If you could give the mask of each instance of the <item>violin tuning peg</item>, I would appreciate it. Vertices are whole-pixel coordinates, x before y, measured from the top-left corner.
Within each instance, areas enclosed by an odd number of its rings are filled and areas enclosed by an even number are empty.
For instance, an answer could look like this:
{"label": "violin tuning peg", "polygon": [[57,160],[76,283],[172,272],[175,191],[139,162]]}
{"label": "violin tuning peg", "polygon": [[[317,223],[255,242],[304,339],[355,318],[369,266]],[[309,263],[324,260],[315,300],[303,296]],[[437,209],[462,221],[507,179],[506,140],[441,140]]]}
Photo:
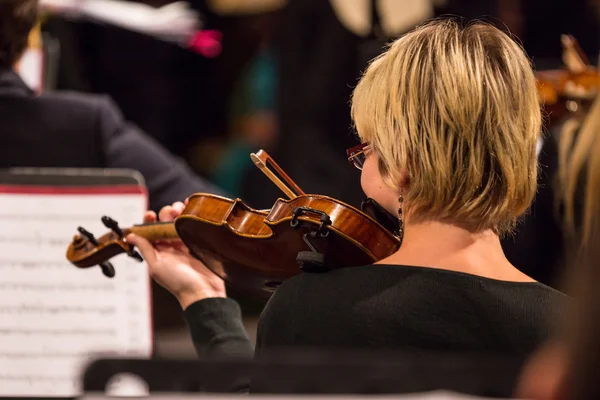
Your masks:
{"label": "violin tuning peg", "polygon": [[129,257],[133,258],[140,262],[142,262],[144,261],[142,256],[135,250],[131,250],[131,251],[127,253]]}
{"label": "violin tuning peg", "polygon": [[98,245],[98,241],[97,240],[93,234],[82,227],[78,227],[77,229],[81,236],[82,236],[94,245],[96,246]]}
{"label": "violin tuning peg", "polygon": [[101,219],[102,223],[109,229],[110,229],[115,233],[121,238],[123,237],[123,233],[117,221],[108,216],[103,216]]}
{"label": "violin tuning peg", "polygon": [[115,275],[116,274],[114,266],[109,262],[105,262],[101,264],[100,263],[100,267],[102,271],[102,272],[105,276],[109,278],[113,278]]}

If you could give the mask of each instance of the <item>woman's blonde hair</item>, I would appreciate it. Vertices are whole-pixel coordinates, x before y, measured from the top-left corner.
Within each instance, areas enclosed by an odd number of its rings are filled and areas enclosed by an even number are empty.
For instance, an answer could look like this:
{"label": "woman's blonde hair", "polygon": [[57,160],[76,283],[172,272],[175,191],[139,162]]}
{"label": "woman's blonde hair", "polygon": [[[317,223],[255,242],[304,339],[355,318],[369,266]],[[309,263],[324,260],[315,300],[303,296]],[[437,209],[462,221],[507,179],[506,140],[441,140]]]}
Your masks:
{"label": "woman's blonde hair", "polygon": [[530,205],[536,192],[537,176],[536,144],[541,132],[541,111],[535,78],[531,65],[522,48],[504,33],[489,24],[478,22],[463,27],[453,20],[436,20],[419,27],[393,42],[384,53],[372,61],[354,91],[352,101],[352,115],[356,129],[362,141],[368,143],[379,158],[379,167],[385,182],[394,189],[403,188],[405,204],[412,220],[443,220],[473,231],[493,229],[502,234],[510,231],[516,220]]}
{"label": "woman's blonde hair", "polygon": [[[600,139],[600,95],[597,95],[589,110],[582,115],[586,117],[576,116],[566,122],[560,134],[559,149],[559,199],[564,206],[564,216],[565,228],[569,236],[567,248],[571,260],[565,269],[566,276],[563,285],[568,293],[572,293],[575,297],[559,333],[566,342],[566,374],[563,384],[565,391],[563,398],[581,399],[596,398],[600,395],[600,384],[597,378],[597,372],[600,367],[600,293],[597,288],[600,281],[600,247],[596,244],[600,234]],[[583,213],[577,213],[580,197],[583,193]]]}
{"label": "woman's blonde hair", "polygon": [[[600,221],[600,141],[596,139],[600,134],[600,96],[598,96],[592,105],[583,123],[577,119],[572,119],[566,122],[561,133],[561,138],[559,144],[559,171],[560,183],[559,196],[564,205],[564,219],[567,231],[572,234],[576,233],[575,208],[577,194],[583,179],[585,180],[583,208],[581,234],[581,244],[587,244],[593,233],[593,229]],[[584,176],[584,168],[587,164],[587,171]]]}

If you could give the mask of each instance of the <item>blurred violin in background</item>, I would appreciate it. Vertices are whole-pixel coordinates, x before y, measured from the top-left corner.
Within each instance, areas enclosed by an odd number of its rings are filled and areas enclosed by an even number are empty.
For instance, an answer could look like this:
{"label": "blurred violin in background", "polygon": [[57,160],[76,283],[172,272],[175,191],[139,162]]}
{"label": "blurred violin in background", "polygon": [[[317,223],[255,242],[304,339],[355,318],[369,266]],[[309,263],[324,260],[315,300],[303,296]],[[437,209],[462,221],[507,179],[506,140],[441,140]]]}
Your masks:
{"label": "blurred violin in background", "polygon": [[399,248],[401,240],[396,219],[371,200],[364,202],[362,211],[329,196],[305,194],[263,150],[250,156],[257,167],[286,194],[289,199],[278,199],[270,210],[254,210],[239,199],[231,199],[209,194],[195,194],[190,197],[182,214],[172,223],[155,223],[120,229],[117,222],[108,217],[101,219],[110,232],[98,238],[81,227],[67,249],[67,259],[78,268],[87,268],[99,265],[106,276],[115,276],[114,268],[107,260],[123,253],[142,261],[141,257],[126,240],[127,233],[132,232],[151,241],[180,240],[188,247],[192,255],[204,262],[206,266],[232,286],[258,298],[267,299],[284,280],[304,271],[318,272],[331,269],[371,264],[392,254]]}
{"label": "blurred violin in background", "polygon": [[576,114],[585,114],[600,90],[600,75],[599,70],[592,66],[575,38],[569,35],[563,35],[561,39],[563,50],[563,60],[565,67],[559,70],[536,71],[536,77],[538,81],[538,91],[548,117],[549,126],[559,122]]}

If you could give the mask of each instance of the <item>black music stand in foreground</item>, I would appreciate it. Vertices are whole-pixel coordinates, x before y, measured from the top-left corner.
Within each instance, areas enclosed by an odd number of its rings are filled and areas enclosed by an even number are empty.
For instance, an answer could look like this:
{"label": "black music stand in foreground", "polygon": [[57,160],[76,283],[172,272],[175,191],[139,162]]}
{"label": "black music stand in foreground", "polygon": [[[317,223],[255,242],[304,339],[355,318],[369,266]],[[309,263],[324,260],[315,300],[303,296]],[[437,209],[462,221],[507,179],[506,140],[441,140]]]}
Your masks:
{"label": "black music stand in foreground", "polygon": [[524,359],[501,356],[484,356],[446,355],[434,353],[395,354],[391,352],[362,353],[316,353],[310,352],[277,352],[267,356],[262,355],[257,361],[225,359],[216,360],[106,359],[96,360],[89,365],[83,375],[83,393],[102,393],[111,379],[118,374],[132,374],[144,380],[150,393],[172,392],[187,393],[222,393],[241,391],[251,381],[251,394],[320,394],[337,395],[360,394],[396,394],[419,393],[441,390],[476,396],[499,398],[511,398]]}

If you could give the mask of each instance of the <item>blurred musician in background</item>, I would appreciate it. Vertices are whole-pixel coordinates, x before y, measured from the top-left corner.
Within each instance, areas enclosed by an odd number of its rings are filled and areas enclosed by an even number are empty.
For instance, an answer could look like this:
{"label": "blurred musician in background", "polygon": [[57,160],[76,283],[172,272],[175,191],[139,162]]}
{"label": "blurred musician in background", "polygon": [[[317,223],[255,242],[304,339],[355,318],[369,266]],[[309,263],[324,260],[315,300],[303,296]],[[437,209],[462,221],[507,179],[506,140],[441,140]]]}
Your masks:
{"label": "blurred musician in background", "polygon": [[578,39],[583,50],[589,57],[595,59],[600,49],[600,19],[598,15],[598,0],[556,0],[552,2],[552,6],[548,8],[548,1],[542,0],[445,0],[440,12],[444,14],[458,15],[469,20],[483,18],[488,19],[499,28],[506,30],[519,39],[529,57],[533,59],[536,70],[560,68],[562,61],[562,49],[560,43],[561,35],[568,34],[572,35]]}
{"label": "blurred musician in background", "polygon": [[[357,184],[356,176],[347,173],[345,155],[338,149],[350,147],[354,142],[348,100],[361,73],[368,66],[368,61],[381,52],[387,41],[402,34],[434,15],[434,0],[289,0],[281,14],[280,27],[274,37],[277,53],[277,108],[279,128],[279,141],[269,152],[296,182],[308,193],[320,193],[334,197],[354,206],[359,206],[364,197]],[[251,169],[245,183],[244,200],[263,208],[279,196],[276,188],[255,169]]]}
{"label": "blurred musician in background", "polygon": [[[153,138],[130,122],[124,119],[120,109],[108,96],[90,94],[72,91],[55,91],[38,95],[31,90],[16,72],[16,66],[28,45],[28,35],[38,20],[38,0],[1,0],[0,8],[0,168],[19,167],[122,168],[137,170],[143,175],[149,194],[150,209],[158,210],[163,206],[197,192],[224,194],[222,190],[199,176],[195,175],[185,162],[175,157]],[[153,287],[154,329],[158,331],[166,326],[183,325],[179,318],[174,317],[178,305],[165,290],[154,283]]]}
{"label": "blurred musician in background", "polygon": [[552,2],[552,7],[548,7],[548,3],[543,0],[511,0],[510,3],[519,3],[518,7],[522,15],[523,24],[521,31],[515,32],[521,39],[527,52],[533,59],[537,70],[559,68],[562,63],[562,51],[560,37],[564,34],[570,34],[577,38],[584,53],[595,63],[600,51],[600,21],[597,0],[561,0]]}
{"label": "blurred musician in background", "polygon": [[[324,273],[303,273],[283,283],[267,304],[259,323],[256,351],[261,353],[278,348],[357,348],[492,353],[526,356],[544,342],[551,324],[559,314],[565,296],[518,271],[505,257],[498,237],[511,231],[517,218],[529,207],[536,191],[537,168],[536,145],[540,133],[541,115],[534,73],[522,49],[500,30],[480,22],[463,27],[451,19],[431,22],[403,36],[371,64],[354,91],[352,101],[352,116],[362,143],[348,157],[361,172],[362,191],[400,219],[403,227],[403,243],[397,252],[373,265],[335,270]],[[223,281],[190,255],[185,247],[158,243],[155,247],[145,239],[132,235],[127,239],[139,248],[150,267],[152,277],[176,296],[184,312],[199,354],[232,354],[252,357],[253,350],[243,328],[238,304],[227,298]],[[183,202],[161,209],[159,221],[171,221],[183,211]],[[150,211],[144,220],[154,222],[157,216]]]}
{"label": "blurred musician in background", "polygon": [[600,294],[598,287],[600,283],[600,247],[597,243],[600,239],[600,140],[600,96],[595,101],[585,119],[568,123],[563,130],[563,148],[561,152],[559,170],[559,183],[555,187],[557,198],[564,203],[564,217],[561,221],[568,236],[568,255],[561,281],[562,286],[574,297],[567,318],[563,320],[554,338],[533,357],[524,370],[518,394],[520,398],[543,399],[594,399],[600,397],[600,385],[596,375],[600,365]]}
{"label": "blurred musician in background", "polygon": [[87,168],[128,168],[141,172],[149,191],[150,208],[157,210],[163,206],[196,192],[220,193],[220,189],[193,173],[184,162],[176,158],[146,134],[124,119],[120,111],[111,99],[105,96],[68,92],[53,92],[36,96],[14,70],[28,44],[28,37],[38,18],[38,0],[2,0],[0,4],[0,123],[2,127],[0,134],[0,167],[64,167]]}

